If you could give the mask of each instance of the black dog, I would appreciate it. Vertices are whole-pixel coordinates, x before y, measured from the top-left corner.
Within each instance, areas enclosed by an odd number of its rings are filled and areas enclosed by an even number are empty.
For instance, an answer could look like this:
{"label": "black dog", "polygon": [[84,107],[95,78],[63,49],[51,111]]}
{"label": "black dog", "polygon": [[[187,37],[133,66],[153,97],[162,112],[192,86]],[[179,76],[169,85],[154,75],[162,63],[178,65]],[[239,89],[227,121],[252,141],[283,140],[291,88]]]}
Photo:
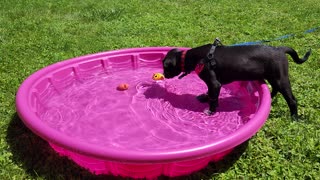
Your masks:
{"label": "black dog", "polygon": [[272,88],[271,96],[274,97],[279,92],[283,95],[290,109],[291,115],[297,117],[297,102],[292,93],[291,87],[288,75],[288,60],[286,56],[286,53],[291,56],[295,63],[301,64],[307,60],[311,53],[310,49],[301,60],[294,49],[287,47],[276,47],[260,45],[230,46],[219,45],[216,40],[214,44],[209,44],[183,51],[177,49],[173,49],[169,51],[163,61],[164,74],[165,78],[172,78],[179,75],[183,72],[179,79],[188,74],[192,71],[196,71],[199,76],[206,84],[208,88],[208,93],[198,96],[198,99],[202,102],[209,102],[209,114],[214,113],[218,104],[218,98],[220,91],[221,85],[230,83],[234,81],[261,80],[266,79],[270,84]]}

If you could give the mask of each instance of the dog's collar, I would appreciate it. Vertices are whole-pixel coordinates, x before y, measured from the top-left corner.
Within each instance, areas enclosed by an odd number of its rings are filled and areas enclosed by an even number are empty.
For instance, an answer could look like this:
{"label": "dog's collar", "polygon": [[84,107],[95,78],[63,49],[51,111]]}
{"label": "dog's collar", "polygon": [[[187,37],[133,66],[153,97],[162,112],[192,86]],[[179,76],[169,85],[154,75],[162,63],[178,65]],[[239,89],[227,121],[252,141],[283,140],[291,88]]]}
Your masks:
{"label": "dog's collar", "polygon": [[185,50],[186,51],[182,51],[181,56],[181,61],[180,63],[181,67],[181,71],[184,72],[185,72],[185,60],[187,51]]}
{"label": "dog's collar", "polygon": [[183,72],[183,74],[178,77],[180,79],[187,75],[188,74],[190,73],[186,72],[185,67],[186,62],[185,64],[186,55],[187,51],[185,50],[186,51],[182,51],[180,60],[181,72]]}
{"label": "dog's collar", "polygon": [[[185,70],[185,63],[186,55],[187,51],[185,50],[186,51],[182,51],[181,56],[181,60],[180,64],[181,68],[181,72],[183,72],[183,74],[178,78],[180,79],[188,74]],[[204,64],[202,63],[198,63],[196,66],[195,70],[196,74],[198,74],[199,75],[202,71],[204,67]]]}
{"label": "dog's collar", "polygon": [[[209,51],[203,63],[198,63],[195,68],[195,72],[199,75],[202,71],[203,70],[206,63],[210,63],[211,68],[215,68],[216,64],[214,57],[214,54],[216,47],[220,45],[221,46],[223,45],[219,39],[217,38],[216,38]],[[185,63],[186,55],[187,51],[185,50],[186,51],[182,51],[181,56],[180,67],[181,65],[181,72],[183,72],[183,74],[179,76],[179,80],[180,79],[189,74],[191,72],[186,72],[185,66],[186,62]]]}

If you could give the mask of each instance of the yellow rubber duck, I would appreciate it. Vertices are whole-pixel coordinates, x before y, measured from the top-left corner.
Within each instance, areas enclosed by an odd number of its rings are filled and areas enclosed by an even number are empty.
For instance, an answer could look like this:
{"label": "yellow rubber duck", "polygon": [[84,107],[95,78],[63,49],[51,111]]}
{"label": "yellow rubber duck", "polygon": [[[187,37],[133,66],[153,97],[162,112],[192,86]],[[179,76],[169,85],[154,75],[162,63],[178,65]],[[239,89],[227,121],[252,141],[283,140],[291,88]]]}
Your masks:
{"label": "yellow rubber duck", "polygon": [[164,75],[161,73],[154,73],[152,77],[153,80],[164,80]]}

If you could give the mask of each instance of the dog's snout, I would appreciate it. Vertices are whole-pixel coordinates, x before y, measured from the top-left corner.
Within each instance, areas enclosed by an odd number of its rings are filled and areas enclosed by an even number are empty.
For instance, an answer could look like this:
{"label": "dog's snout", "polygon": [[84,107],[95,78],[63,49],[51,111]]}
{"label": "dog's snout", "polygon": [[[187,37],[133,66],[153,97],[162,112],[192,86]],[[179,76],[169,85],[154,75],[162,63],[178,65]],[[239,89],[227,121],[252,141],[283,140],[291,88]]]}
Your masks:
{"label": "dog's snout", "polygon": [[163,74],[166,79],[168,76],[168,75],[165,71]]}
{"label": "dog's snout", "polygon": [[167,78],[173,78],[167,73],[163,73],[165,78],[169,79]]}

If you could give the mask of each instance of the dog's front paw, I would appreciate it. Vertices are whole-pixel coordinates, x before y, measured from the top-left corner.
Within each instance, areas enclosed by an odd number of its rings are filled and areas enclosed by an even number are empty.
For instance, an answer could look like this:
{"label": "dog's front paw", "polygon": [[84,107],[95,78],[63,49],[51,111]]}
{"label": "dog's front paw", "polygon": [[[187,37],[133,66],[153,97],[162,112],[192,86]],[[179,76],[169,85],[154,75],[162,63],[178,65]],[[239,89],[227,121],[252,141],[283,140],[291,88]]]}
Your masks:
{"label": "dog's front paw", "polygon": [[208,94],[202,94],[196,97],[199,102],[204,103],[208,102],[209,101],[209,97]]}
{"label": "dog's front paw", "polygon": [[208,109],[207,109],[203,111],[205,112],[204,113],[209,116],[214,114],[216,113]]}
{"label": "dog's front paw", "polygon": [[296,114],[292,114],[291,116],[292,120],[297,121],[301,118],[302,117],[300,117]]}

